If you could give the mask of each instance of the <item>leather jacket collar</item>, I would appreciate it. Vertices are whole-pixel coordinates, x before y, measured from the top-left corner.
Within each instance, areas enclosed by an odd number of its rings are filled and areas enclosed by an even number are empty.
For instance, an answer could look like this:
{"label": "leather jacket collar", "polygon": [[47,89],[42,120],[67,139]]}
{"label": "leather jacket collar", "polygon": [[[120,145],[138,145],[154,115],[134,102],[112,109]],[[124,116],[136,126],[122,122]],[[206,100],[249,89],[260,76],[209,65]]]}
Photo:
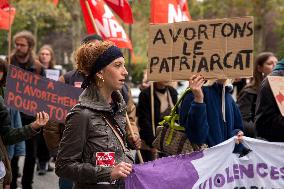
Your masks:
{"label": "leather jacket collar", "polygon": [[[97,87],[93,84],[92,84],[83,91],[79,98],[80,105],[94,110],[101,111],[107,111],[112,112],[112,110],[111,105],[107,103],[105,99],[100,93]],[[126,109],[126,105],[120,92],[118,91],[114,91],[112,95],[112,99],[118,104],[118,112],[123,111]]]}

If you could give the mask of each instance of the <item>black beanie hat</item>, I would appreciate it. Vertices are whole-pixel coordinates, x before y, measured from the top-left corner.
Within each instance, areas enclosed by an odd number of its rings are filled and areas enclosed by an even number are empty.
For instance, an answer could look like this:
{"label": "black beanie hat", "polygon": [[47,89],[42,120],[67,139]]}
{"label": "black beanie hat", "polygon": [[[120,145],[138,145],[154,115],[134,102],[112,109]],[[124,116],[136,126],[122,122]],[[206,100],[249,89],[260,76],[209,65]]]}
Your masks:
{"label": "black beanie hat", "polygon": [[91,34],[86,36],[82,39],[81,44],[85,44],[90,42],[94,40],[103,41],[102,37],[96,34]]}

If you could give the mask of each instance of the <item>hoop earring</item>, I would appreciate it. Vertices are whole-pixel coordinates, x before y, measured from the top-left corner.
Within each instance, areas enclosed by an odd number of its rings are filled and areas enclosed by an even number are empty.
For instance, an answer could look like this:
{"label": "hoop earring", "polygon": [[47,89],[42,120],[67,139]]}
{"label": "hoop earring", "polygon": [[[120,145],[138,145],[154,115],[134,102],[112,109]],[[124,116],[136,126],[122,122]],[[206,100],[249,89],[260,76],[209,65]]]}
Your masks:
{"label": "hoop earring", "polygon": [[100,80],[103,84],[104,82],[104,78],[103,77],[99,77]]}
{"label": "hoop earring", "polygon": [[103,86],[104,82],[104,78],[102,77],[96,77],[98,78],[96,83],[99,88],[101,88]]}

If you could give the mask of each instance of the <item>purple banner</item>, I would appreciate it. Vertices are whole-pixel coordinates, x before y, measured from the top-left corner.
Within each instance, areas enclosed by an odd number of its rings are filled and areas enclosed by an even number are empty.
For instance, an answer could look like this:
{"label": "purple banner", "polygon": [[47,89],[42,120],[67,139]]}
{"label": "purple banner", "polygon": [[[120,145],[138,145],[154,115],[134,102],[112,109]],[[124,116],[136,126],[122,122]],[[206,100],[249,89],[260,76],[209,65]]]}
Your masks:
{"label": "purple banner", "polygon": [[132,174],[126,179],[126,189],[148,189],[152,188],[159,189],[168,189],[173,188],[171,189],[186,188],[192,188],[193,186],[199,178],[198,173],[195,169],[193,164],[190,161],[204,157],[202,151],[200,152],[193,152],[192,154],[188,154],[182,155],[163,158],[159,159],[155,161],[144,163],[145,164],[134,165]]}
{"label": "purple banner", "polygon": [[235,146],[235,138],[233,137],[218,145],[204,150],[200,152],[196,152],[189,154],[168,157],[145,163],[133,166],[133,170],[126,180],[126,189],[184,189],[217,189],[215,188],[225,189],[282,189],[284,185],[284,165],[283,161],[284,155],[284,143],[275,143],[244,137],[243,144],[245,147],[251,150],[247,155],[241,156],[237,153],[232,153]]}

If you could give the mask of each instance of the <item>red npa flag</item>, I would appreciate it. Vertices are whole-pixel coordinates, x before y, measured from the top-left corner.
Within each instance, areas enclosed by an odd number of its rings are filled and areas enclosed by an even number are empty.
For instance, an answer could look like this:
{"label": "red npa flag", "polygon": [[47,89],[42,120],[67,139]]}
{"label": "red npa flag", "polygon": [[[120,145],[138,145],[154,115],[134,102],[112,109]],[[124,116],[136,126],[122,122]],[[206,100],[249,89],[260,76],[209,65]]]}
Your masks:
{"label": "red npa flag", "polygon": [[9,5],[7,0],[0,0],[0,29],[9,30],[10,27],[13,22],[15,16],[16,10],[13,6]]}
{"label": "red npa flag", "polygon": [[170,23],[183,21],[187,21],[191,20],[191,17],[188,10],[187,1],[185,0],[152,0],[151,3],[151,23]]}
{"label": "red npa flag", "polygon": [[5,6],[9,6],[9,1],[7,0],[0,0],[0,8],[1,8]]}
{"label": "red npa flag", "polygon": [[131,8],[127,0],[104,0],[107,4],[125,23],[129,24],[133,24],[133,17]]}
{"label": "red npa flag", "polygon": [[59,0],[53,0],[54,5],[57,6],[59,2]]}
{"label": "red npa flag", "polygon": [[[116,45],[117,47],[121,48],[125,48],[132,49],[132,45],[122,26],[121,26],[115,18],[109,7],[105,4],[103,0],[80,0],[80,2],[85,22],[87,30],[87,34],[88,32],[90,34],[95,33],[101,36],[104,40],[108,40],[113,41]],[[89,13],[87,5],[89,5],[90,9],[90,15]],[[93,24],[94,21],[94,26]]]}

